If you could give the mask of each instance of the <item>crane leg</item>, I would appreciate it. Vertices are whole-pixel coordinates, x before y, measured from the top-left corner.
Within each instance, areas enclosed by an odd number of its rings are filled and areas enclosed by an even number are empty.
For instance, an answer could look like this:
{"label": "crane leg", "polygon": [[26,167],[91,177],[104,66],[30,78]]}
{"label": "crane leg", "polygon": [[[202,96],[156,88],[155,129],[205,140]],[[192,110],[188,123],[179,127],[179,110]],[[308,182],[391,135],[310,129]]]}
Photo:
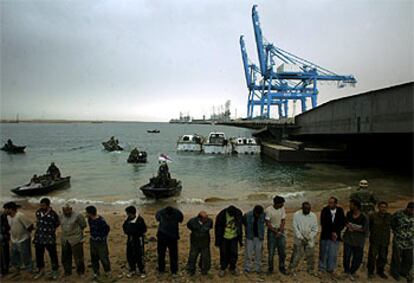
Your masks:
{"label": "crane leg", "polygon": [[287,118],[288,116],[288,100],[284,100],[286,101],[283,101],[284,107],[284,118]]}
{"label": "crane leg", "polygon": [[314,94],[311,96],[312,108],[315,108],[317,105],[317,96],[318,95]]}
{"label": "crane leg", "polygon": [[282,106],[279,102],[278,107],[278,111],[279,119],[284,117],[283,116]]}
{"label": "crane leg", "polygon": [[251,91],[250,90],[248,99],[247,112],[247,116],[250,120],[252,117],[252,110],[253,96],[253,92]]}
{"label": "crane leg", "polygon": [[264,116],[264,111],[265,97],[263,96],[261,97],[260,112],[260,117],[263,118]]}
{"label": "crane leg", "polygon": [[306,103],[306,98],[301,98],[301,103],[302,113],[306,111],[307,110]]}
{"label": "crane leg", "polygon": [[271,97],[267,96],[267,111],[266,115],[269,120],[270,118],[270,113],[271,101]]}

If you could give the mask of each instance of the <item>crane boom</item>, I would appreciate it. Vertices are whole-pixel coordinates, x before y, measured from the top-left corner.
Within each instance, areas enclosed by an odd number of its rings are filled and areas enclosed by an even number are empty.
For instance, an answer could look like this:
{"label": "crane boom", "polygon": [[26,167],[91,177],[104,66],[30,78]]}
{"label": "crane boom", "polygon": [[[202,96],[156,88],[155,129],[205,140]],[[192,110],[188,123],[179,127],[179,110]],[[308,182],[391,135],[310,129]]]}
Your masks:
{"label": "crane boom", "polygon": [[[353,86],[356,82],[355,76],[349,75],[340,75],[309,61],[282,49],[272,44],[265,41],[259,19],[258,6],[254,5],[252,8],[252,19],[259,65],[259,69],[255,64],[249,64],[244,37],[240,36],[240,44],[244,70],[247,86],[249,90],[248,111],[248,118],[253,118],[253,109],[255,105],[260,105],[260,117],[270,118],[270,109],[272,105],[278,105],[279,117],[286,117],[288,110],[288,102],[291,101],[301,100],[302,112],[307,111],[307,102],[310,98],[312,108],[317,106],[317,98],[319,91],[317,85],[319,81],[334,81],[338,82],[338,88],[348,84]],[[260,77],[259,84],[255,81]]]}

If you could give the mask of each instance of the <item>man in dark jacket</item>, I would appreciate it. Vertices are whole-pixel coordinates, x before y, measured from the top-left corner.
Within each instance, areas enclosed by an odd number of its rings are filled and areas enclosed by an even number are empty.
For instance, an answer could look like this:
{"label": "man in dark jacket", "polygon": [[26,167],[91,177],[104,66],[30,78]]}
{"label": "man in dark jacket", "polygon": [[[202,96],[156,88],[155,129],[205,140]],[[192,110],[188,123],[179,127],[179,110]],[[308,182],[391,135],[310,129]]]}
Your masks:
{"label": "man in dark jacket", "polygon": [[265,218],[264,209],[261,205],[256,205],[253,210],[246,213],[243,217],[243,223],[245,227],[246,240],[245,245],[245,253],[244,272],[251,272],[252,259],[254,254],[255,270],[257,273],[261,273],[261,265],[262,257],[263,243],[265,231]]}
{"label": "man in dark jacket", "polygon": [[101,262],[106,275],[108,278],[112,278],[107,239],[110,229],[110,228],[103,217],[97,214],[97,210],[95,206],[87,206],[86,209],[90,231],[90,253],[93,272],[93,279],[97,281],[99,274],[99,262]]}
{"label": "man in dark jacket", "polygon": [[190,239],[190,249],[188,261],[187,266],[187,270],[190,276],[195,274],[197,258],[201,254],[201,271],[203,275],[206,275],[210,269],[211,265],[210,246],[210,232],[209,232],[213,225],[213,221],[210,219],[205,211],[201,211],[198,216],[193,218],[188,221],[187,226],[191,232]]}
{"label": "man in dark jacket", "polygon": [[238,257],[238,244],[243,247],[242,238],[243,234],[242,225],[242,214],[241,210],[232,205],[227,208],[223,209],[216,217],[215,229],[215,246],[220,248],[220,269],[219,276],[223,277],[228,266],[230,270],[233,275],[239,275],[239,272],[236,268],[237,261]]}
{"label": "man in dark jacket", "polygon": [[10,237],[10,227],[8,223],[7,216],[7,210],[5,207],[4,210],[1,214],[0,217],[1,234],[0,232],[0,262],[1,268],[0,272],[1,276],[7,275],[9,271],[10,259],[10,249],[9,245]]}
{"label": "man in dark jacket", "polygon": [[328,201],[328,205],[323,208],[320,215],[321,231],[320,237],[319,270],[321,272],[327,272],[333,274],[336,267],[338,263],[336,263],[339,245],[339,241],[341,240],[341,232],[345,226],[345,216],[343,208],[338,206],[338,199],[334,197],[330,197]]}
{"label": "man in dark jacket", "polygon": [[142,278],[146,277],[145,273],[144,258],[144,235],[147,231],[147,227],[143,218],[139,214],[134,206],[128,206],[125,210],[127,217],[123,225],[123,229],[124,233],[128,236],[127,243],[127,258],[130,269],[130,271],[127,275],[128,279],[129,278],[136,274],[137,267],[138,268]]}
{"label": "man in dark jacket", "polygon": [[58,278],[58,260],[56,244],[56,230],[60,225],[59,217],[57,213],[51,208],[50,201],[47,197],[40,200],[40,208],[36,212],[36,228],[34,240],[36,257],[36,264],[38,269],[38,273],[34,277],[34,279],[38,279],[45,274],[44,270],[45,266],[44,256],[45,250],[47,250],[51,261],[52,269],[52,279],[55,280]]}
{"label": "man in dark jacket", "polygon": [[59,169],[55,164],[53,161],[48,168],[46,174],[51,177],[51,178],[55,180],[55,179],[59,179],[61,178],[61,174]]}
{"label": "man in dark jacket", "polygon": [[170,263],[170,269],[172,274],[176,275],[178,271],[178,249],[179,229],[179,223],[182,223],[183,219],[183,215],[181,211],[175,208],[169,206],[165,208],[160,210],[156,214],[156,219],[159,223],[157,235],[157,243],[158,265],[158,271],[162,274],[165,270],[165,256],[167,247],[169,251]]}
{"label": "man in dark jacket", "polygon": [[377,273],[381,278],[385,279],[389,278],[384,274],[384,268],[386,264],[387,260],[389,243],[390,243],[391,226],[391,214],[387,212],[388,205],[387,202],[382,201],[378,203],[378,211],[370,214],[369,219],[369,226],[370,230],[369,243],[370,243],[368,255],[368,277],[373,278],[374,271],[375,269],[375,264]]}
{"label": "man in dark jacket", "polygon": [[343,261],[344,271],[348,276],[351,281],[356,281],[355,274],[359,268],[362,263],[364,251],[365,239],[369,232],[369,220],[366,216],[361,210],[361,203],[357,200],[351,200],[349,205],[350,211],[346,214],[345,218],[345,222],[346,230],[343,236],[344,248]]}

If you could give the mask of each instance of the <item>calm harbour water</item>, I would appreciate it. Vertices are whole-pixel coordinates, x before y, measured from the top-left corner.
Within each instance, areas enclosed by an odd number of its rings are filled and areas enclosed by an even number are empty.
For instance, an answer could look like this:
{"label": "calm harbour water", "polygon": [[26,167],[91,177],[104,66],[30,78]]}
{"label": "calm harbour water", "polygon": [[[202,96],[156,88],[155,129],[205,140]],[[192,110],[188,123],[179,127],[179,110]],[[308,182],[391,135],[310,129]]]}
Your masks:
{"label": "calm harbour water", "polygon": [[[221,200],[244,203],[269,202],[276,193],[298,202],[307,199],[325,202],[324,198],[332,194],[344,197],[355,187],[360,179],[369,179],[370,188],[383,198],[390,200],[412,195],[412,181],[410,177],[378,169],[326,164],[281,164],[262,156],[210,156],[199,154],[176,154],[175,145],[179,135],[197,133],[207,136],[210,131],[223,131],[228,136],[251,136],[251,130],[231,127],[206,125],[183,125],[163,123],[104,123],[100,124],[86,123],[19,123],[17,124],[0,124],[0,141],[4,142],[10,137],[16,145],[27,145],[27,154],[11,155],[4,152],[0,152],[0,191],[2,200],[22,199],[11,194],[10,189],[27,182],[33,174],[43,174],[52,160],[61,170],[63,176],[72,175],[71,188],[51,193],[52,201],[61,203],[68,200],[79,203],[93,203],[125,205],[129,203],[142,204],[153,204],[145,198],[137,188],[145,184],[157,171],[159,154],[164,153],[169,155],[174,161],[169,165],[172,176],[181,180],[183,184],[183,191],[181,195],[166,201],[186,205],[199,205],[215,203]],[[135,146],[148,152],[148,164],[131,165],[126,162],[129,152]],[[122,152],[104,152],[101,143],[113,135],[117,137],[126,150]],[[146,129],[161,129],[161,134],[147,134]],[[37,202],[39,198],[28,198],[29,202]]]}

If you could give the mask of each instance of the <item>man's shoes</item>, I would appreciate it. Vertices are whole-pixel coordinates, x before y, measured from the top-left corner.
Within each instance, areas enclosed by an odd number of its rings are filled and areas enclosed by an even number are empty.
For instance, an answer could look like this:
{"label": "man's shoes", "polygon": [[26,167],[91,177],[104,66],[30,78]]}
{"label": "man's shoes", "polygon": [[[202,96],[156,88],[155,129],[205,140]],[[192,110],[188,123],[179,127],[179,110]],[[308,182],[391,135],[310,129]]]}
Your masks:
{"label": "man's shoes", "polygon": [[131,271],[127,273],[126,276],[127,278],[131,278],[137,273],[135,271]]}
{"label": "man's shoes", "polygon": [[95,273],[93,273],[91,280],[93,282],[98,282],[99,280],[99,274]]}
{"label": "man's shoes", "polygon": [[293,276],[291,275],[295,276],[296,276],[296,275],[293,269],[288,269],[287,271],[286,269],[286,274],[284,275]]}
{"label": "man's shoes", "polygon": [[141,272],[140,274],[140,278],[146,278],[146,273],[145,272]]}
{"label": "man's shoes", "polygon": [[355,275],[354,274],[350,274],[349,277],[350,281],[356,281],[357,279]]}
{"label": "man's shoes", "polygon": [[54,270],[56,271],[52,271],[49,277],[49,279],[53,280],[57,280],[59,278],[59,274],[58,271]]}
{"label": "man's shoes", "polygon": [[19,269],[17,269],[9,273],[8,278],[9,279],[13,279],[11,278],[15,279],[13,278],[18,278],[21,274]]}
{"label": "man's shoes", "polygon": [[331,271],[333,272],[328,272],[326,273],[328,278],[334,282],[338,280],[339,278],[340,280],[340,278],[336,276],[335,272]]}
{"label": "man's shoes", "polygon": [[396,281],[400,281],[400,276],[396,274],[392,274],[391,272],[391,275],[394,279]]}
{"label": "man's shoes", "polygon": [[309,270],[307,271],[309,275],[315,277],[319,278],[320,277],[318,273],[312,270]]}
{"label": "man's shoes", "polygon": [[287,275],[287,272],[285,268],[279,268],[280,273],[284,275]]}
{"label": "man's shoes", "polygon": [[266,275],[271,276],[273,274],[273,270],[267,270]]}
{"label": "man's shoes", "polygon": [[34,275],[33,278],[34,280],[38,280],[39,279],[45,275],[45,272],[44,271],[40,271]]}
{"label": "man's shoes", "polygon": [[188,276],[192,276],[191,277],[195,275],[195,272],[193,271],[187,271]]}
{"label": "man's shoes", "polygon": [[385,273],[381,272],[377,274],[379,275],[378,276],[383,279],[388,279],[388,277]]}
{"label": "man's shoes", "polygon": [[219,277],[224,277],[225,275],[225,270],[220,270],[219,273]]}
{"label": "man's shoes", "polygon": [[236,267],[235,269],[231,271],[231,274],[234,276],[239,276],[240,274],[240,273]]}

